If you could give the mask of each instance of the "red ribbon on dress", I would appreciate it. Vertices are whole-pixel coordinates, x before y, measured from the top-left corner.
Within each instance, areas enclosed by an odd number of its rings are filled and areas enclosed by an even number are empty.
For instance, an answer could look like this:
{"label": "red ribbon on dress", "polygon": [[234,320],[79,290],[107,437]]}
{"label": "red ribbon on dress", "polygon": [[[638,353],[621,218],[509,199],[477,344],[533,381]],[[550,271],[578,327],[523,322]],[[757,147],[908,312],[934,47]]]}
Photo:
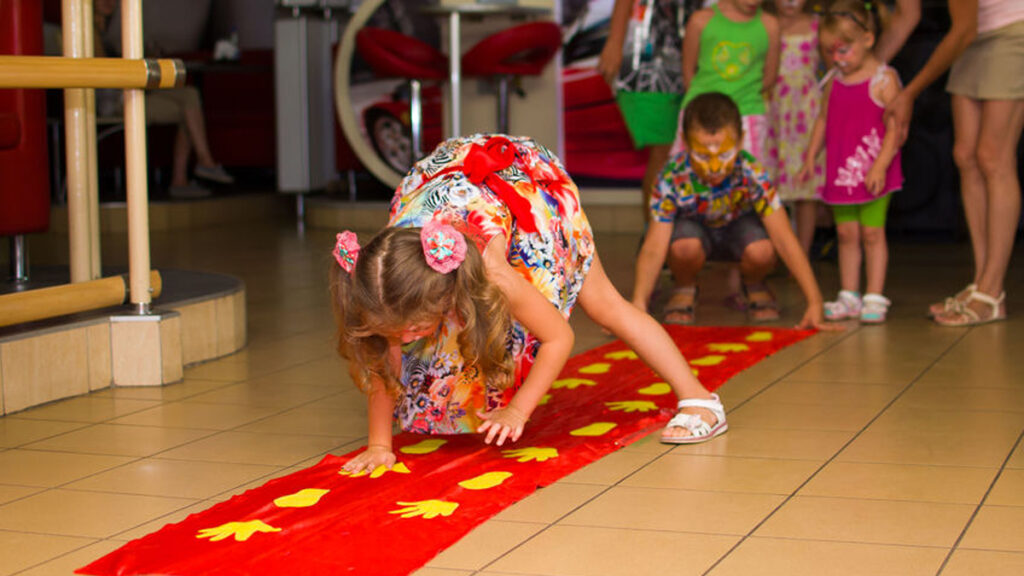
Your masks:
{"label": "red ribbon on dress", "polygon": [[478,186],[485,185],[506,205],[518,224],[519,228],[528,233],[536,233],[538,230],[530,202],[516,191],[514,187],[496,174],[512,165],[516,155],[514,145],[505,137],[491,137],[483,147],[474,143],[470,147],[461,167],[455,166],[449,167],[435,174],[431,179],[449,173],[461,171],[471,183]]}

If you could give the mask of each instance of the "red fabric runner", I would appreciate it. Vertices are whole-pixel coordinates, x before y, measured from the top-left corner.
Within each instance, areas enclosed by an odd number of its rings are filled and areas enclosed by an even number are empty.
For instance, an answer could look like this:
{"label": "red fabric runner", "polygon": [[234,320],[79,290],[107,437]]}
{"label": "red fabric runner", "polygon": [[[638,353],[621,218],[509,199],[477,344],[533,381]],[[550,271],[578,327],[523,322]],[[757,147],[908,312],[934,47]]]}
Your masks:
{"label": "red fabric runner", "polygon": [[[372,574],[380,576],[409,574],[487,519],[537,490],[661,427],[673,413],[676,399],[672,391],[618,340],[572,358],[551,391],[549,400],[537,409],[519,442],[499,448],[483,444],[479,435],[426,436],[401,433],[393,438],[399,462],[393,470],[353,476],[339,473],[342,464],[358,452],[341,456],[329,455],[313,467],[271,481],[126,545],[76,572],[91,575],[302,575]],[[715,389],[735,374],[776,351],[809,336],[813,331],[740,327],[669,327],[669,331],[707,388]]]}

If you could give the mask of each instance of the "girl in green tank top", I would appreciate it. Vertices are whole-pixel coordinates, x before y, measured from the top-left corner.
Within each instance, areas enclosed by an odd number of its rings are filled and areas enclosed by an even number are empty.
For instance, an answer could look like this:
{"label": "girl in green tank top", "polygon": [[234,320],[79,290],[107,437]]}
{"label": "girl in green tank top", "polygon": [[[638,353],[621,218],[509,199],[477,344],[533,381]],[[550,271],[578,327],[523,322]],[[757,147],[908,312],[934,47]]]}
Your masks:
{"label": "girl in green tank top", "polygon": [[[750,0],[721,0],[714,7],[703,10],[694,15],[687,28],[684,49],[684,79],[690,79],[682,105],[684,107],[697,95],[710,92],[722,92],[734,100],[743,116],[764,115],[766,110],[763,94],[774,82],[778,68],[778,25],[773,16],[762,13],[758,2]],[[687,54],[687,49],[697,49],[696,57]]]}

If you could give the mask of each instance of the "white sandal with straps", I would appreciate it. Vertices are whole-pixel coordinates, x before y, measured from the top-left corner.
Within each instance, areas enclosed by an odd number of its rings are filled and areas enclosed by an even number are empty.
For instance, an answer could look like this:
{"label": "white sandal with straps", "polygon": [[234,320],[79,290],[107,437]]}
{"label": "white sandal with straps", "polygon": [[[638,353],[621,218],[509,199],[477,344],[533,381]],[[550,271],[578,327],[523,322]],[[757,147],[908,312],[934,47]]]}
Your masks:
{"label": "white sandal with straps", "polygon": [[[934,317],[935,322],[942,326],[953,327],[973,326],[1003,320],[1007,317],[1005,311],[1002,306],[1005,301],[1006,293],[1001,293],[997,298],[978,291],[973,291],[957,310]],[[990,315],[983,317],[969,306],[972,302],[978,302],[990,308]]]}
{"label": "white sandal with straps", "polygon": [[661,442],[669,444],[692,444],[707,441],[726,432],[728,428],[724,408],[717,394],[711,394],[711,399],[688,399],[680,400],[677,404],[677,409],[695,407],[707,409],[716,417],[715,425],[708,424],[700,416],[695,414],[677,413],[666,425],[666,429],[674,427],[684,428],[689,431],[690,435],[681,437],[671,437],[661,436]]}

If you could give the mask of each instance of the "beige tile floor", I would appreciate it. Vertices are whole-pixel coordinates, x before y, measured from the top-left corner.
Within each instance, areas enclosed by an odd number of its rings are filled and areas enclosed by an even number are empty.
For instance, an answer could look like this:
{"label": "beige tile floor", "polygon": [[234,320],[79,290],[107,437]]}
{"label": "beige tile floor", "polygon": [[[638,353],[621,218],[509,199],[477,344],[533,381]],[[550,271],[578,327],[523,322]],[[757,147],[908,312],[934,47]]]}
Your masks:
{"label": "beige tile floor", "polygon": [[[1024,312],[1004,323],[970,329],[940,329],[922,317],[926,304],[965,283],[968,259],[965,245],[894,241],[890,295],[894,302],[890,323],[815,336],[741,373],[720,390],[729,410],[731,432],[705,445],[672,448],[649,438],[616,452],[515,504],[430,561],[416,576],[501,575],[572,576],[714,575],[1018,575],[1024,573],[1024,366],[1013,361],[1024,349]],[[161,388],[113,388],[0,418],[0,575],[64,575],[129,541],[272,478],[309,466],[326,453],[341,454],[361,446],[365,423],[362,401],[333,352],[324,278],[334,231],[299,231],[285,215],[279,220],[153,236],[153,265],[230,273],[246,280],[249,346],[235,355],[186,369],[184,382]],[[600,234],[597,241],[606,267],[621,290],[628,290],[636,235]],[[744,317],[721,306],[722,270],[706,274],[699,312],[701,324],[738,324]],[[779,274],[772,281],[786,310],[781,326],[794,323],[801,299],[792,282]],[[581,316],[574,318],[580,352],[607,340],[594,325]],[[1007,286],[1013,311],[1024,310],[1024,274],[1018,265]],[[106,264],[121,264],[126,251],[121,239],[103,238]],[[836,290],[835,263],[815,264],[828,294]]]}

